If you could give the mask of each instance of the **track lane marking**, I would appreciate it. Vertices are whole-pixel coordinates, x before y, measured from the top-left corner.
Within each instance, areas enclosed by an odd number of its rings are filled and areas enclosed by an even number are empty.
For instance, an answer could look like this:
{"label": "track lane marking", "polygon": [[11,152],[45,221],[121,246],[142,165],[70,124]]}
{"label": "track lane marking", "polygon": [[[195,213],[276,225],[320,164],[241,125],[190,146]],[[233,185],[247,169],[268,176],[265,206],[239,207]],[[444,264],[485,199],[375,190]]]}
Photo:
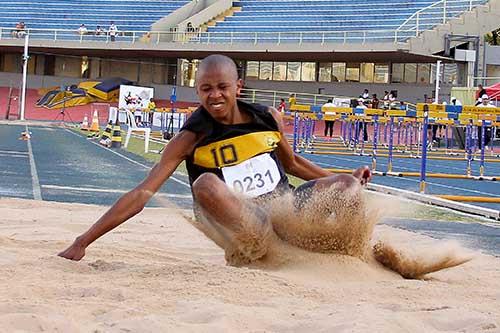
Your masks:
{"label": "track lane marking", "polygon": [[[114,154],[119,156],[131,162],[144,168],[151,171],[151,167],[136,161],[126,156],[101,145],[95,142],[91,141],[89,142],[93,144]],[[190,188],[190,185],[188,183],[173,176],[172,176],[168,178],[171,179],[176,182]],[[68,129],[64,129],[67,131],[72,134],[81,138],[83,138],[82,136]],[[178,172],[174,173],[180,174],[182,174]]]}
{"label": "track lane marking", "polygon": [[[31,142],[30,138],[29,140],[28,138],[27,142],[29,158],[31,175],[32,181],[33,192],[33,196],[35,200],[43,200],[42,198],[40,185],[36,167],[36,165],[34,157]],[[30,132],[27,124],[26,127],[26,132]]]}

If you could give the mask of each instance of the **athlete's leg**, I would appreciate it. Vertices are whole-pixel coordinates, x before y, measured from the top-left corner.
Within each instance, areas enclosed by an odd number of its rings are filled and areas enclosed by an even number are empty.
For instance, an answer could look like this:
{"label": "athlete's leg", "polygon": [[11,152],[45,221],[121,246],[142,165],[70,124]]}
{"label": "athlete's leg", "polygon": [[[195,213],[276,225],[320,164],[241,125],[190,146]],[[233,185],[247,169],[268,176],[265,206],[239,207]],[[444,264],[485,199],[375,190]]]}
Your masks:
{"label": "athlete's leg", "polygon": [[213,174],[207,173],[200,176],[193,184],[192,188],[195,200],[195,204],[201,211],[200,221],[204,226],[203,232],[226,251],[226,259],[230,265],[246,264],[258,259],[266,254],[272,232],[272,227],[269,218],[264,210],[248,200],[244,200],[229,189],[226,184]]}

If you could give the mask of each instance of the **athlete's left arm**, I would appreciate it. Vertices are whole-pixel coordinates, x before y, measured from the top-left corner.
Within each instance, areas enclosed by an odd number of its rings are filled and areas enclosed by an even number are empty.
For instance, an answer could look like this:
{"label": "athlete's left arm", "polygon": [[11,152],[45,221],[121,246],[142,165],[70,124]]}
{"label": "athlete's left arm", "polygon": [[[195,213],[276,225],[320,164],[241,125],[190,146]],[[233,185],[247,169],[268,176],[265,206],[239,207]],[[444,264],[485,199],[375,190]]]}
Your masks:
{"label": "athlete's left arm", "polygon": [[277,155],[284,167],[286,172],[290,174],[305,180],[311,180],[332,175],[332,173],[318,166],[310,161],[295,153],[285,137],[284,129],[284,125],[281,113],[271,106],[269,110],[278,124],[279,130],[281,135],[281,139],[276,150]]}

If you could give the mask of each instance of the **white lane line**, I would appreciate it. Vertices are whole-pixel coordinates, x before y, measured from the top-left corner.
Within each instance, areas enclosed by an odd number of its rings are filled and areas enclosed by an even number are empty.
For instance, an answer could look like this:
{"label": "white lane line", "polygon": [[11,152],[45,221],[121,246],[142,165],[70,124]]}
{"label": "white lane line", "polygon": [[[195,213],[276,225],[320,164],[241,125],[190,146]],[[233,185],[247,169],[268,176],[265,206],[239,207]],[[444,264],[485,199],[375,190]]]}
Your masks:
{"label": "white lane line", "polygon": [[[148,166],[134,160],[128,157],[113,150],[103,146],[95,142],[91,141],[89,141],[93,144],[103,149],[110,151],[110,152],[119,156],[127,160],[144,168],[148,170],[152,169]],[[173,176],[169,177],[169,179],[171,179],[189,188],[191,187],[188,183],[181,180]],[[83,137],[79,135],[68,129],[64,129],[67,131],[72,134],[81,138]]]}
{"label": "white lane line", "polygon": [[17,158],[29,158],[29,155],[25,155],[9,154],[4,154],[0,152],[0,156],[2,157]]}
{"label": "white lane line", "polygon": [[[89,192],[106,193],[119,193],[121,194],[129,192],[128,190],[110,189],[79,187],[62,186],[56,185],[42,185],[43,188],[50,189],[69,191]],[[158,193],[154,195],[163,197],[174,198],[191,199],[192,197],[191,195],[187,195],[167,193]]]}
{"label": "white lane line", "polygon": [[5,154],[11,154],[24,155],[28,156],[29,153],[28,152],[20,151],[3,150],[0,150],[0,153]]}
{"label": "white lane line", "polygon": [[[29,158],[30,164],[32,183],[33,191],[33,195],[35,200],[43,200],[41,194],[41,190],[38,176],[34,157],[32,148],[31,141],[29,138],[27,141]],[[26,132],[30,132],[27,124],[26,127]]]}

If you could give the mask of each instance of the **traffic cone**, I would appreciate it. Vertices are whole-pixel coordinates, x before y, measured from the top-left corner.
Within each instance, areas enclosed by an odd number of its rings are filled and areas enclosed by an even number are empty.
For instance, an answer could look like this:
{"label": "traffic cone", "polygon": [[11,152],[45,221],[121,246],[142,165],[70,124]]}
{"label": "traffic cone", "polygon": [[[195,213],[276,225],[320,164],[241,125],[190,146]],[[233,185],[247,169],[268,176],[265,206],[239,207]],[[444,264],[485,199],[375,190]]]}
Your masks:
{"label": "traffic cone", "polygon": [[105,139],[107,138],[111,139],[112,136],[113,124],[112,120],[110,120],[105,129],[105,130],[102,135],[101,139]]}
{"label": "traffic cone", "polygon": [[108,146],[108,148],[111,144],[111,140],[113,127],[112,121],[110,120],[106,127],[104,132],[103,133],[99,142],[101,145]]}
{"label": "traffic cone", "polygon": [[89,131],[95,132],[99,132],[99,125],[98,114],[97,110],[95,110],[93,116],[92,123],[90,128]]}
{"label": "traffic cone", "polygon": [[88,119],[87,115],[85,115],[82,122],[81,129],[81,130],[85,130],[85,131],[89,130],[89,126]]}
{"label": "traffic cone", "polygon": [[122,139],[121,134],[121,130],[119,121],[118,118],[113,126],[111,141],[111,148],[120,148],[121,146]]}

